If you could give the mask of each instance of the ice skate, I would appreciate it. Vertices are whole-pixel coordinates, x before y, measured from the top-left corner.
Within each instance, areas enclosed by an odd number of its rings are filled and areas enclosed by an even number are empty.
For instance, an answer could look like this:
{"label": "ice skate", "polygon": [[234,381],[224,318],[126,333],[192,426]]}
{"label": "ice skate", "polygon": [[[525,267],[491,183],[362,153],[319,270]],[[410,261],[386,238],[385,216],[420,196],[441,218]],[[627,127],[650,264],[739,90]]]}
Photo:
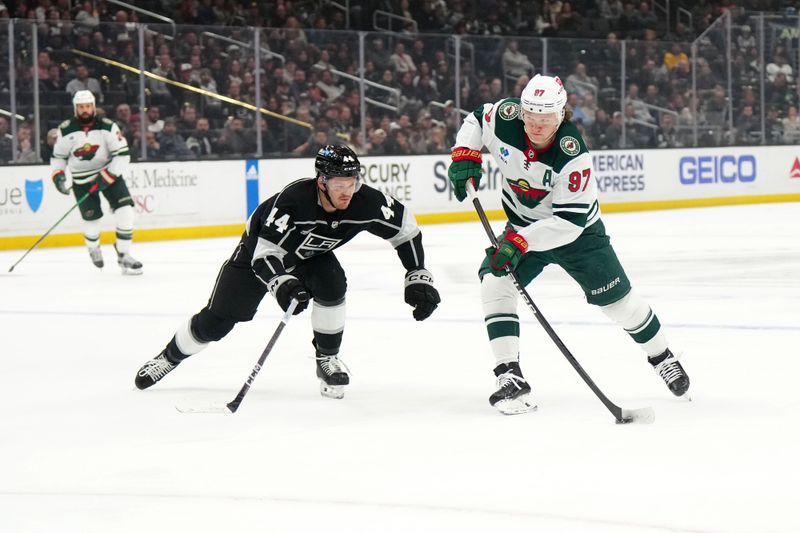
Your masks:
{"label": "ice skate", "polygon": [[179,363],[172,363],[167,358],[164,350],[159,355],[145,363],[138,372],[135,379],[135,384],[138,389],[143,390],[155,384],[176,367]]}
{"label": "ice skate", "polygon": [[92,263],[98,268],[104,268],[104,263],[103,256],[101,248],[99,247],[89,247],[88,250]]}
{"label": "ice skate", "polygon": [[320,381],[320,392],[322,396],[337,399],[343,398],[344,394],[344,386],[349,384],[349,374],[347,368],[337,355],[327,355],[317,352],[316,357],[316,374]]}
{"label": "ice skate", "polygon": [[142,263],[131,256],[130,253],[120,253],[117,250],[118,258],[118,264],[120,267],[123,275],[142,275]]}
{"label": "ice skate", "polygon": [[653,366],[656,372],[665,382],[672,393],[676,396],[682,396],[689,390],[690,380],[679,361],[671,351],[668,349],[658,356],[648,358],[648,362]]}
{"label": "ice skate", "polygon": [[518,362],[499,364],[494,370],[497,380],[498,390],[490,396],[489,402],[502,413],[508,415],[520,414],[531,411],[537,408],[531,396],[531,388],[523,376]]}

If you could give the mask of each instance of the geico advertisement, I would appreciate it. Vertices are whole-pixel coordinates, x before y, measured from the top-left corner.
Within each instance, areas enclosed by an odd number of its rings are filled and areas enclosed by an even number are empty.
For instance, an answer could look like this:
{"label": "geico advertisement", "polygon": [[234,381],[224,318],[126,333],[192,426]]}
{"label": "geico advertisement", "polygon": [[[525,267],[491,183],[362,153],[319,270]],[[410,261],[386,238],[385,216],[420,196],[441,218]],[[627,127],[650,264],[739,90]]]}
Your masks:
{"label": "geico advertisement", "polygon": [[[238,223],[246,220],[244,161],[231,162],[177,163],[132,163],[124,178],[132,197],[137,215],[136,228],[175,227]],[[43,233],[75,205],[76,199],[72,194],[64,195],[58,192],[50,179],[49,166],[33,166],[17,167],[9,166],[4,168],[0,183],[0,236],[23,236]],[[58,225],[55,234],[76,233],[82,230],[79,209],[74,209],[66,219]],[[113,221],[107,202],[103,199],[101,203],[104,213],[102,221],[104,230],[113,228]]]}

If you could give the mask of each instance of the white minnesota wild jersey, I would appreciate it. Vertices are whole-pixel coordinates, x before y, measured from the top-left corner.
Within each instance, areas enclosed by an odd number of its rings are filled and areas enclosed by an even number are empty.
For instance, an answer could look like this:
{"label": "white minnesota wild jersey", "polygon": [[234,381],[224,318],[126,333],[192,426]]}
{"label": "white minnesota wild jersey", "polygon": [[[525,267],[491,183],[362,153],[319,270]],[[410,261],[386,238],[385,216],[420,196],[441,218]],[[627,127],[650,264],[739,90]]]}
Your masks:
{"label": "white minnesota wild jersey", "polygon": [[74,117],[63,122],[58,129],[58,137],[54,147],[51,162],[51,171],[63,170],[68,166],[74,183],[83,184],[91,181],[98,172],[104,168],[114,175],[122,176],[130,160],[128,144],[117,125],[111,120],[104,118],[97,118],[94,123],[88,126],[82,125]]}
{"label": "white minnesota wild jersey", "polygon": [[502,204],[509,221],[517,232],[527,240],[531,251],[549,250],[572,242],[589,226],[599,220],[600,214],[591,157],[577,128],[570,121],[564,121],[557,131],[552,146],[542,150],[533,149],[527,136],[520,115],[520,99],[508,98],[492,104],[485,104],[466,117],[464,123],[458,133],[455,146],[480,150],[484,145],[495,160],[502,176]]}

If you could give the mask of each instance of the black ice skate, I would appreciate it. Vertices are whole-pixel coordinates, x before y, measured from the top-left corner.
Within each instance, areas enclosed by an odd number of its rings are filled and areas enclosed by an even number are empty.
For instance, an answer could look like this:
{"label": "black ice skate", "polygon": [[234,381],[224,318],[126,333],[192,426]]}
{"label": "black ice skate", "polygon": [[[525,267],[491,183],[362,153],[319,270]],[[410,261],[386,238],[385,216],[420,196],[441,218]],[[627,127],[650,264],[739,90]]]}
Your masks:
{"label": "black ice skate", "polygon": [[89,247],[88,250],[92,263],[98,268],[104,268],[104,262],[102,252],[100,246],[96,247]]}
{"label": "black ice skate", "polygon": [[128,253],[119,253],[117,250],[118,260],[118,264],[120,267],[123,275],[142,275],[142,263],[135,259]]}
{"label": "black ice skate", "polygon": [[167,374],[173,370],[179,364],[170,362],[166,357],[165,351],[162,351],[159,355],[145,363],[138,372],[135,379],[135,385],[139,390],[143,390],[153,385],[159,381]]}
{"label": "black ice skate", "polygon": [[534,410],[537,408],[530,395],[532,389],[523,376],[518,362],[499,364],[494,370],[497,381],[498,390],[490,396],[489,402],[502,413],[508,415],[519,414]]}
{"label": "black ice skate", "polygon": [[677,396],[682,396],[689,390],[690,381],[688,376],[678,360],[668,348],[661,354],[654,357],[648,358],[649,363],[653,366],[656,372],[665,382],[672,393]]}
{"label": "black ice skate", "polygon": [[322,396],[338,399],[344,398],[344,386],[349,384],[349,376],[347,368],[337,355],[327,355],[316,352],[316,374],[320,381],[320,392]]}

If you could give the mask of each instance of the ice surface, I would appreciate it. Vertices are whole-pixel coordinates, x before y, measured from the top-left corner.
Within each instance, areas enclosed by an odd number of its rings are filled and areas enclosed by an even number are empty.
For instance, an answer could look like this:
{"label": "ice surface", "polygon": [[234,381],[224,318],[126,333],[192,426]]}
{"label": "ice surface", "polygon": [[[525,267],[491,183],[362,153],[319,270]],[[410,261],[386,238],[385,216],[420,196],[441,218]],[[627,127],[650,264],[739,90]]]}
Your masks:
{"label": "ice surface", "polygon": [[[177,326],[205,304],[220,264],[232,253],[236,238],[134,244],[133,252],[146,266],[142,277],[121,277],[107,245],[105,271],[95,270],[83,248],[34,250],[11,274],[0,275],[0,532],[7,533],[225,532],[229,531],[440,532],[538,531],[543,532],[800,532],[797,489],[800,478],[800,238],[800,203],[603,215],[612,240],[632,280],[657,313],[692,379],[692,403],[673,397],[623,331],[585,302],[577,286],[558,269],[549,268],[527,290],[579,361],[610,399],[625,408],[654,407],[654,425],[618,425],[576,374],[523,305],[519,310],[522,322],[521,363],[540,405],[537,413],[506,417],[494,411],[486,401],[494,386],[492,363],[482,319],[476,272],[487,239],[478,223],[423,226],[428,262],[444,301],[430,320],[417,324],[402,297],[403,269],[389,244],[364,234],[337,253],[348,274],[348,319],[342,355],[353,375],[344,400],[321,398],[314,372],[308,312],[291,319],[239,411],[233,415],[185,415],[174,410],[176,403],[229,401],[241,387],[282,315],[269,296],[252,322],[239,324],[229,336],[192,358],[152,389],[138,392],[132,383],[138,367],[161,350]],[[0,252],[4,272],[23,252],[17,250]]]}

